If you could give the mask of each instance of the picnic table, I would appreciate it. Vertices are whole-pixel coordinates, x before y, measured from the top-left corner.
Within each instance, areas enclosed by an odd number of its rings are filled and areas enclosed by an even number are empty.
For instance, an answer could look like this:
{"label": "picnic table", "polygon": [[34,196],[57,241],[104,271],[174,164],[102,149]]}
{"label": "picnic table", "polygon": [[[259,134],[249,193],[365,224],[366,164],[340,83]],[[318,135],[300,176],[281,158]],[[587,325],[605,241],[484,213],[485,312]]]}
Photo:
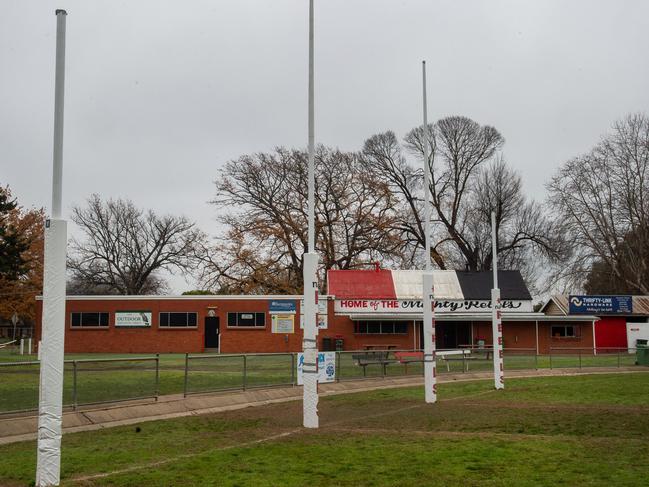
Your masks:
{"label": "picnic table", "polygon": [[377,364],[382,366],[383,370],[383,375],[386,375],[386,366],[397,361],[389,358],[390,351],[384,350],[382,351],[366,351],[352,354],[352,359],[357,366],[363,367],[363,375],[366,376],[366,367],[369,365]]}
{"label": "picnic table", "polygon": [[[472,357],[472,351],[468,349],[459,349],[457,350],[447,350],[437,351],[435,354],[437,358],[442,360],[446,366],[448,371],[450,372],[450,362],[455,361],[463,361],[463,370],[468,371],[468,362],[471,360],[477,360],[477,357]],[[417,362],[423,362],[424,356],[423,352],[395,352],[395,358],[401,363],[405,364],[407,368],[408,363]]]}

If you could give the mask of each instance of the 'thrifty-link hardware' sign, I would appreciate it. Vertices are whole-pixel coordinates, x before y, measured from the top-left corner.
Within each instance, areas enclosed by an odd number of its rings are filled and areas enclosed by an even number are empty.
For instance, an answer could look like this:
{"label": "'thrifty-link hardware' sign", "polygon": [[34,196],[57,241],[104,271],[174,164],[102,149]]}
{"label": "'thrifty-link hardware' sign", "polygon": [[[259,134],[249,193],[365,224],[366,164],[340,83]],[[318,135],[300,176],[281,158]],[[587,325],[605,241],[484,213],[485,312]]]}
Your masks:
{"label": "'thrifty-link hardware' sign", "polygon": [[577,295],[569,295],[569,314],[629,314],[633,312],[632,307],[632,296],[611,296],[599,295],[595,296]]}

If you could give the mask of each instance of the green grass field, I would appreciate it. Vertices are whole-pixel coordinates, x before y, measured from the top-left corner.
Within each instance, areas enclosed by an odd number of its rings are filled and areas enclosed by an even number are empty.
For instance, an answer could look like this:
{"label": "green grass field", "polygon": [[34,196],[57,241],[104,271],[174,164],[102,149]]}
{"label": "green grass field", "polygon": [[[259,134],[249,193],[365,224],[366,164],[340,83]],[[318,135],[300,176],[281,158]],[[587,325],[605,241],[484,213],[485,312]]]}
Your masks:
{"label": "green grass field", "polygon": [[[504,391],[492,391],[490,381],[440,384],[439,401],[436,405],[424,405],[422,388],[405,388],[335,396],[320,400],[320,430],[301,429],[301,401],[209,415],[145,423],[133,426],[66,435],[63,441],[62,486],[300,486],[304,485],[379,486],[463,485],[524,486],[548,485],[585,486],[637,486],[649,484],[649,372],[639,373],[515,379],[508,380]],[[0,446],[0,486],[26,486],[33,480],[35,465],[35,441]]]}
{"label": "green grass field", "polygon": [[[76,403],[79,405],[154,396],[156,392],[155,361],[136,362],[128,359],[142,355],[114,354],[67,354],[66,360],[78,360],[77,371]],[[188,392],[220,391],[247,387],[256,387],[289,384],[295,381],[294,356],[277,354],[273,355],[249,355],[246,359],[246,376],[244,381],[242,356],[225,356],[191,359],[188,381]],[[0,356],[0,413],[6,412],[37,409],[39,369],[38,364],[8,366],[3,364],[34,360],[35,356],[23,356],[5,353]],[[513,370],[556,367],[629,366],[635,363],[635,355],[625,353],[602,355],[571,355],[535,356],[516,353],[505,353],[505,370]],[[157,386],[160,395],[184,393],[185,359],[184,354],[162,354],[160,358],[159,376]],[[351,353],[344,353],[339,356],[337,367],[337,377],[342,380],[381,376],[384,372],[383,367],[377,364],[368,365],[365,369],[355,364]],[[469,371],[488,371],[492,369],[492,362],[479,355],[475,359],[467,360],[465,364],[460,360],[445,361],[438,359],[438,373],[461,373],[465,365]],[[387,376],[420,375],[424,372],[421,363],[411,363],[407,365],[393,363],[384,370]],[[74,403],[73,382],[74,375],[73,364],[68,363],[65,367],[64,384],[64,404],[69,407]],[[91,363],[82,361],[103,358],[121,358],[121,362]]]}

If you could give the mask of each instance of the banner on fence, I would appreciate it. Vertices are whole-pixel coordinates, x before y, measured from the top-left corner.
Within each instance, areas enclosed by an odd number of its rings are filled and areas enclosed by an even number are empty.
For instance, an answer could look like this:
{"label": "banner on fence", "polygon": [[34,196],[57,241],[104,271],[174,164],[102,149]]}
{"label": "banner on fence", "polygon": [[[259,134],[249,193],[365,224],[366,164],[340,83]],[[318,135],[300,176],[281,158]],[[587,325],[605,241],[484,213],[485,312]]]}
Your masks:
{"label": "banner on fence", "polygon": [[[336,361],[335,358],[335,352],[318,352],[318,383],[334,382],[336,372],[335,365]],[[304,359],[303,353],[298,353],[297,358],[298,362],[297,365],[297,385],[303,385],[303,373],[302,371]]]}
{"label": "banner on fence", "polygon": [[115,314],[115,327],[150,327],[152,320],[152,313],[149,311],[117,311]]}
{"label": "banner on fence", "polygon": [[271,314],[271,325],[272,333],[285,334],[294,334],[294,314]]}

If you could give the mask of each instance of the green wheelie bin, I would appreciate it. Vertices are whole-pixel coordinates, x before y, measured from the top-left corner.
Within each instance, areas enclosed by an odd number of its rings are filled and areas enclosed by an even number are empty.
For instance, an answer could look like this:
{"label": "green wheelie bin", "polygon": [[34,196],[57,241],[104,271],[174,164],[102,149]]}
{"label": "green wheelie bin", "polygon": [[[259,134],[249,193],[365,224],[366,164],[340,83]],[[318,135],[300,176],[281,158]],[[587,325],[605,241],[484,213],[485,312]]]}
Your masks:
{"label": "green wheelie bin", "polygon": [[648,340],[644,339],[636,339],[636,365],[649,366],[649,349]]}

